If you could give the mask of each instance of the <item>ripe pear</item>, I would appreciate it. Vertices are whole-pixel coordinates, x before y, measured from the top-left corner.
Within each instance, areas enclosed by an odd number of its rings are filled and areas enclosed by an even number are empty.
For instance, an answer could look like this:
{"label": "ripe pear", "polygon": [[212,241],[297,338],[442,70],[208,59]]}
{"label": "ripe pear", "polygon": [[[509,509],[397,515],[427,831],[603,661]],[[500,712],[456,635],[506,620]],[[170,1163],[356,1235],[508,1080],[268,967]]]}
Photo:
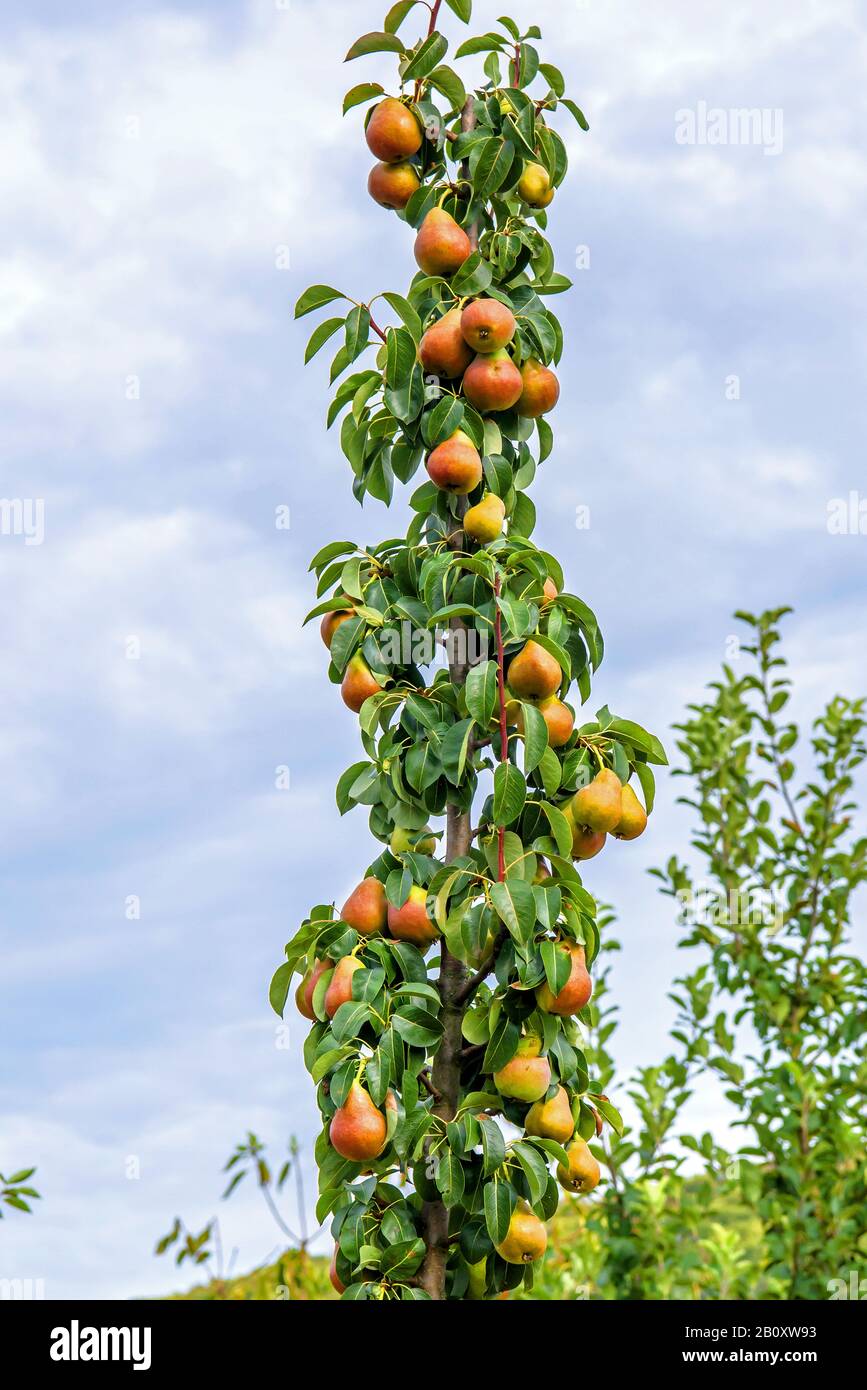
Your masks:
{"label": "ripe pear", "polygon": [[[567,705],[553,695],[540,701],[537,706],[545,721],[548,731],[549,746],[556,749],[564,746],[570,738],[574,728],[574,715]],[[519,717],[518,723],[519,731],[523,734],[523,720]]]}
{"label": "ripe pear", "polygon": [[518,325],[512,310],[497,300],[483,298],[474,301],[465,308],[461,316],[461,331],[466,343],[478,353],[487,354],[504,349],[512,340]]}
{"label": "ripe pear", "polygon": [[438,488],[456,495],[467,495],[481,482],[483,474],[481,458],[470,438],[459,428],[446,440],[435,448],[427,459],[426,466],[429,476]]}
{"label": "ripe pear", "polygon": [[415,260],[425,275],[449,277],[459,269],[472,253],[472,245],[468,236],[451,215],[436,206],[427,214],[418,232],[414,247]]}
{"label": "ripe pear", "polygon": [[547,207],[553,199],[554,193],[548,171],[540,164],[533,162],[527,162],[517,188],[520,197],[531,206],[537,208]]}
{"label": "ripe pear", "polygon": [[341,919],[361,935],[369,936],[381,933],[385,928],[387,921],[387,901],[383,884],[374,877],[368,877],[354,889],[341,910]]}
{"label": "ripe pear", "polygon": [[521,699],[545,699],[555,694],[562,682],[562,671],[555,658],[537,642],[530,639],[512,660],[508,672],[508,685],[513,694]]}
{"label": "ripe pear", "polygon": [[342,1295],[345,1291],[346,1286],[342,1282],[339,1277],[337,1270],[337,1257],[338,1251],[336,1245],[332,1255],[329,1271],[329,1279],[333,1287],[337,1293]]}
{"label": "ripe pear", "polygon": [[585,1141],[577,1135],[565,1148],[570,1161],[568,1169],[559,1163],[556,1172],[557,1178],[563,1188],[574,1193],[586,1193],[592,1191],[598,1184],[601,1174],[599,1165]]}
{"label": "ripe pear", "polygon": [[451,379],[462,376],[472,360],[473,354],[463,337],[461,329],[461,312],[456,306],[426,330],[419,345],[418,356],[425,374]]}
{"label": "ripe pear", "polygon": [[427,825],[420,829],[412,830],[397,826],[393,830],[390,838],[389,847],[392,854],[396,856],[408,851],[426,855],[433,855],[437,846],[437,841],[431,830],[431,826]]}
{"label": "ripe pear", "polygon": [[573,834],[572,856],[574,860],[585,861],[591,859],[600,853],[605,844],[607,837],[605,832],[596,832],[583,827],[575,826]]}
{"label": "ripe pear", "polygon": [[313,996],[320,977],[324,973],[333,968],[333,962],[326,958],[315,961],[313,965],[304,975],[296,991],[295,999],[298,1010],[303,1016],[311,1021],[316,1021],[316,1015],[313,1009]]}
{"label": "ripe pear", "polygon": [[378,1157],[386,1143],[387,1125],[385,1117],[375,1105],[360,1083],[356,1081],[351,1088],[344,1105],[337,1110],[331,1121],[329,1132],[330,1144],[341,1157],[356,1162],[368,1162]]}
{"label": "ripe pear", "polygon": [[486,354],[479,354],[465,371],[462,383],[464,394],[473,406],[482,413],[506,411],[515,405],[523,392],[523,381],[519,370],[505,349]]}
{"label": "ripe pear", "polygon": [[564,1017],[576,1014],[586,1005],[592,994],[592,981],[586,966],[586,959],[584,947],[574,942],[559,948],[568,951],[571,958],[571,968],[569,978],[558,993],[554,996],[546,980],[536,991],[537,1005],[542,1011]]}
{"label": "ripe pear", "polygon": [[351,711],[359,713],[364,703],[370,696],[380,693],[382,688],[375,679],[366,662],[360,654],[356,654],[349,660],[341,687],[341,692],[344,702]]}
{"label": "ripe pear", "polygon": [[559,1085],[553,1099],[538,1101],[531,1106],[524,1121],[525,1131],[528,1135],[549,1138],[564,1145],[574,1134],[574,1121],[567,1091]]}
{"label": "ripe pear", "polygon": [[531,1036],[522,1039],[514,1057],[493,1075],[494,1082],[501,1095],[528,1102],[534,1102],[543,1098],[551,1083],[551,1069],[547,1057],[540,1057],[541,1039]]}
{"label": "ripe pear", "polygon": [[557,404],[560,393],[559,380],[553,371],[534,358],[530,358],[522,365],[521,374],[523,389],[516,407],[518,414],[525,418],[535,419],[549,412]]}
{"label": "ripe pear", "polygon": [[559,596],[559,590],[552,579],[549,576],[545,581],[543,587],[543,605],[554,601]]}
{"label": "ripe pear", "polygon": [[347,956],[338,961],[325,995],[324,1006],[327,1017],[332,1019],[340,1006],[352,999],[352,983],[353,977],[356,972],[365,968],[362,962],[353,956]]}
{"label": "ripe pear", "polygon": [[411,111],[399,100],[389,97],[379,103],[372,113],[366,127],[365,136],[370,151],[379,160],[390,163],[405,159],[418,152],[422,143],[423,133],[418,121]]}
{"label": "ripe pear", "polygon": [[508,1263],[522,1265],[538,1260],[544,1255],[547,1245],[547,1231],[545,1225],[525,1201],[519,1201],[511,1217],[507,1233],[502,1242],[496,1246],[497,1253]]}
{"label": "ripe pear", "polygon": [[399,909],[389,904],[388,911],[388,927],[393,938],[410,942],[423,950],[439,937],[439,930],[428,915],[426,889],[414,884],[410,889],[408,900]]}
{"label": "ripe pear", "polygon": [[495,494],[486,492],[481,501],[467,511],[463,519],[463,529],[465,534],[481,543],[487,543],[501,536],[505,514],[505,503]]}
{"label": "ripe pear", "polygon": [[609,769],[602,768],[589,784],[578,791],[570,804],[576,826],[596,832],[612,832],[619,822],[621,815],[622,785],[616,773]]}
{"label": "ripe pear", "polygon": [[612,832],[616,838],[623,840],[632,840],[638,838],[646,829],[648,818],[645,810],[631,786],[626,785],[622,787],[621,802],[621,813],[619,822]]}
{"label": "ripe pear", "polygon": [[368,193],[381,206],[394,210],[404,210],[412,196],[420,188],[420,181],[415,167],[409,160],[394,164],[382,162],[371,169],[368,179]]}
{"label": "ripe pear", "polygon": [[324,615],[320,627],[320,632],[323,642],[329,649],[335,633],[337,629],[341,624],[354,616],[354,610],[334,610]]}

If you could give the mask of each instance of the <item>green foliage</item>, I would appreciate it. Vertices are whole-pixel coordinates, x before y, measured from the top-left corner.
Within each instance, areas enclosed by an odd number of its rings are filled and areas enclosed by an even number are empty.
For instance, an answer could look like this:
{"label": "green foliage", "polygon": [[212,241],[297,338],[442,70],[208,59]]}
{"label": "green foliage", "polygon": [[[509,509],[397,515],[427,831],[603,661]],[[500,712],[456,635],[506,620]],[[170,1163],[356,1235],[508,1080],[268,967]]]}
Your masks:
{"label": "green foliage", "polygon": [[17,1171],[7,1177],[0,1173],[0,1220],[4,1214],[2,1209],[4,1205],[16,1210],[31,1213],[30,1201],[40,1199],[40,1193],[28,1184],[29,1180],[37,1170],[32,1167]]}

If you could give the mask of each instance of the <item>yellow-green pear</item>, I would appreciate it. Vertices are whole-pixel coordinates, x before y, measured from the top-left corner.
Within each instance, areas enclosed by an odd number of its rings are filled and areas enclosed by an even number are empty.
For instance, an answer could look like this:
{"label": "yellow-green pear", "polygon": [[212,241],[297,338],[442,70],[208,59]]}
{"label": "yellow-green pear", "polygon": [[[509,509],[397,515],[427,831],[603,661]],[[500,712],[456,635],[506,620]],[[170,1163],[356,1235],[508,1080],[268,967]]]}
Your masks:
{"label": "yellow-green pear", "polygon": [[601,1174],[599,1165],[583,1138],[577,1136],[565,1147],[569,1161],[568,1170],[560,1163],[557,1168],[557,1179],[566,1190],[577,1193],[591,1192],[598,1184]]}
{"label": "yellow-green pear", "polygon": [[427,891],[419,885],[413,885],[403,906],[399,908],[389,905],[388,910],[388,925],[391,936],[397,939],[410,942],[423,951],[441,935],[436,925],[431,919],[427,910]]}
{"label": "yellow-green pear", "polygon": [[431,826],[427,825],[420,829],[408,829],[403,827],[395,826],[390,837],[389,847],[392,854],[398,856],[403,853],[410,851],[425,855],[434,855],[438,842],[432,833]]}
{"label": "yellow-green pear", "polygon": [[530,639],[512,660],[508,670],[508,684],[512,693],[521,699],[544,699],[556,693],[562,681],[562,670],[554,657],[537,642]]}
{"label": "yellow-green pear", "polygon": [[575,942],[559,944],[558,949],[567,952],[570,958],[570,975],[564,985],[555,996],[546,981],[536,991],[537,1004],[542,1011],[564,1017],[576,1014],[586,1006],[592,994],[592,981],[586,966],[585,948]]}
{"label": "yellow-green pear", "polygon": [[493,1075],[494,1082],[501,1095],[531,1103],[543,1098],[551,1083],[551,1069],[547,1058],[539,1055],[541,1050],[541,1039],[532,1035],[520,1040],[515,1056]]}
{"label": "yellow-green pear", "polygon": [[463,519],[463,529],[466,534],[480,543],[488,543],[501,535],[505,514],[505,505],[497,495],[489,492],[485,494],[481,501],[467,511]]}
{"label": "yellow-green pear", "polygon": [[360,653],[356,653],[348,663],[341,686],[342,698],[349,709],[356,713],[360,712],[365,701],[370,697],[381,692],[381,688],[372,673],[364,658]]}
{"label": "yellow-green pear", "polygon": [[589,784],[578,791],[572,801],[572,813],[576,825],[588,830],[607,833],[614,830],[621,818],[622,786],[616,774],[609,769],[601,769]]}
{"label": "yellow-green pear", "polygon": [[365,968],[363,962],[352,956],[345,956],[336,965],[325,995],[324,1005],[326,1016],[333,1018],[340,1006],[352,999],[352,983],[353,977],[356,972]]}
{"label": "yellow-green pear", "polygon": [[621,813],[619,822],[612,832],[616,838],[623,840],[632,840],[638,838],[646,829],[648,818],[645,810],[631,786],[626,785],[622,788],[621,801]]}
{"label": "yellow-green pear", "polygon": [[351,1088],[344,1105],[337,1110],[331,1121],[329,1132],[331,1145],[340,1156],[353,1162],[367,1162],[379,1156],[385,1146],[387,1131],[386,1119],[357,1080]]}
{"label": "yellow-green pear", "polygon": [[540,1100],[533,1104],[527,1114],[524,1124],[525,1131],[528,1135],[553,1139],[562,1144],[566,1143],[574,1134],[574,1121],[568,1095],[563,1086],[558,1086],[555,1096],[549,1100]]}
{"label": "yellow-green pear", "polygon": [[517,187],[520,197],[531,206],[537,208],[547,207],[553,199],[554,191],[551,185],[551,180],[546,168],[540,164],[533,162],[527,162]]}
{"label": "yellow-green pear", "polygon": [[547,1231],[545,1225],[525,1201],[519,1201],[511,1217],[507,1233],[502,1242],[496,1246],[497,1252],[507,1263],[523,1265],[540,1259],[544,1254],[547,1247]]}

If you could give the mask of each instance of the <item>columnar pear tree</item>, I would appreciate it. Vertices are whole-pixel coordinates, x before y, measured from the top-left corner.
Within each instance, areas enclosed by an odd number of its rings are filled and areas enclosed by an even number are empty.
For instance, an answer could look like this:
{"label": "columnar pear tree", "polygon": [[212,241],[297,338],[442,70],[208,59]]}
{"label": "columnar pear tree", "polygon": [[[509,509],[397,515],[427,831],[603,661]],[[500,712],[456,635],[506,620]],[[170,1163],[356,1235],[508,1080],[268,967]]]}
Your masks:
{"label": "columnar pear tree", "polygon": [[[532,542],[537,512],[527,492],[554,444],[547,415],[558,402],[562,329],[548,302],[570,288],[546,238],[548,211],[567,172],[567,147],[552,118],[588,125],[557,68],[540,60],[538,27],[522,30],[509,18],[457,48],[484,77],[472,90],[451,64],[436,1],[395,4],[380,31],[361,36],[346,58],[394,52],[398,68],[394,92],[367,81],[347,93],[344,111],[367,107],[364,136],[375,161],[367,186],[373,199],[402,220],[413,239],[417,271],[405,295],[387,289],[367,304],[332,286],[315,285],[300,296],[295,316],[339,305],[312,333],[306,359],[336,339],[328,426],[338,422],[356,498],[391,503],[395,487],[422,476],[408,498],[413,517],[406,537],[363,547],[344,540],[326,546],[311,562],[331,680],[359,721],[363,755],[338,780],[338,810],[365,807],[378,852],[343,907],[317,905],[289,943],[271,986],[271,1002],[281,1016],[297,974],[296,1007],[312,1025],[303,1050],[320,1109],[318,1218],[332,1220],[334,1285],[349,1299],[488,1299],[531,1279],[562,1191],[589,1192],[600,1178],[593,1147],[606,1124],[619,1129],[618,1112],[589,1075],[582,1046],[599,943],[596,906],[576,865],[643,832],[655,796],[652,765],[666,762],[660,743],[637,724],[603,710],[577,723],[574,705],[587,703],[604,648],[595,615],[584,599],[568,591],[559,562]],[[427,31],[415,43],[401,34],[426,10]],[[453,15],[469,23],[472,0],[447,0]]]}

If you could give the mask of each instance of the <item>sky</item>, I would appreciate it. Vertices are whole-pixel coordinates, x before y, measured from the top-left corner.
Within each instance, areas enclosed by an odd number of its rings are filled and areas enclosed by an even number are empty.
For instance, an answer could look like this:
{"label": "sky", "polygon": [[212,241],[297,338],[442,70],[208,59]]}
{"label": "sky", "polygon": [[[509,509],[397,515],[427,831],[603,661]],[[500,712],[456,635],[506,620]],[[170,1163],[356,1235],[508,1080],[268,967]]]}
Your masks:
{"label": "sky", "polygon": [[[315,598],[306,565],[318,546],[336,537],[376,542],[409,521],[403,491],[392,509],[352,501],[348,466],[323,423],[328,397],[324,359],[301,367],[312,318],[292,323],[293,301],[311,281],[339,285],[358,299],[407,286],[414,270],[408,228],[368,200],[361,111],[340,118],[342,93],[363,78],[395,86],[388,56],[341,65],[351,40],[383,19],[376,4],[268,0],[198,3],[12,1],[0,15],[0,127],[5,155],[0,272],[0,449],[3,497],[43,504],[0,533],[0,858],[0,1172],[36,1163],[43,1200],[33,1218],[11,1212],[0,1228],[0,1277],[44,1279],[47,1296],[118,1300],[184,1287],[192,1277],[151,1253],[176,1213],[197,1229],[219,1213],[224,1244],[249,1269],[281,1243],[253,1189],[220,1203],[222,1163],[249,1128],[280,1154],[293,1132],[308,1150],[317,1126],[312,1090],[299,1061],[300,1027],[279,1028],[265,994],[285,942],[315,902],[343,900],[375,853],[363,812],[339,819],[332,788],[358,753],[358,729],[331,686],[316,626],[300,627]],[[592,697],[664,737],[730,651],[734,609],[794,605],[785,629],[799,718],[809,722],[833,693],[865,694],[863,631],[867,534],[829,532],[829,505],[865,493],[865,22],[853,0],[732,0],[725,6],[666,0],[642,8],[619,0],[533,0],[532,17],[592,126],[588,135],[561,113],[572,168],[549,219],[559,265],[576,283],[554,306],[566,330],[554,453],[536,478],[537,542],[561,557],[569,585],[597,611],[608,648]],[[646,872],[686,848],[690,824],[679,781],[665,778],[648,834],[587,866],[586,883],[617,909],[621,1073],[664,1056],[673,1013],[666,991],[685,962],[671,908]],[[749,144],[700,142],[708,111],[762,110],[766,136]],[[726,1134],[720,1099],[708,1090],[692,1104],[693,1124]],[[491,28],[504,4],[476,0],[473,32]],[[464,34],[447,15],[452,50]]]}

